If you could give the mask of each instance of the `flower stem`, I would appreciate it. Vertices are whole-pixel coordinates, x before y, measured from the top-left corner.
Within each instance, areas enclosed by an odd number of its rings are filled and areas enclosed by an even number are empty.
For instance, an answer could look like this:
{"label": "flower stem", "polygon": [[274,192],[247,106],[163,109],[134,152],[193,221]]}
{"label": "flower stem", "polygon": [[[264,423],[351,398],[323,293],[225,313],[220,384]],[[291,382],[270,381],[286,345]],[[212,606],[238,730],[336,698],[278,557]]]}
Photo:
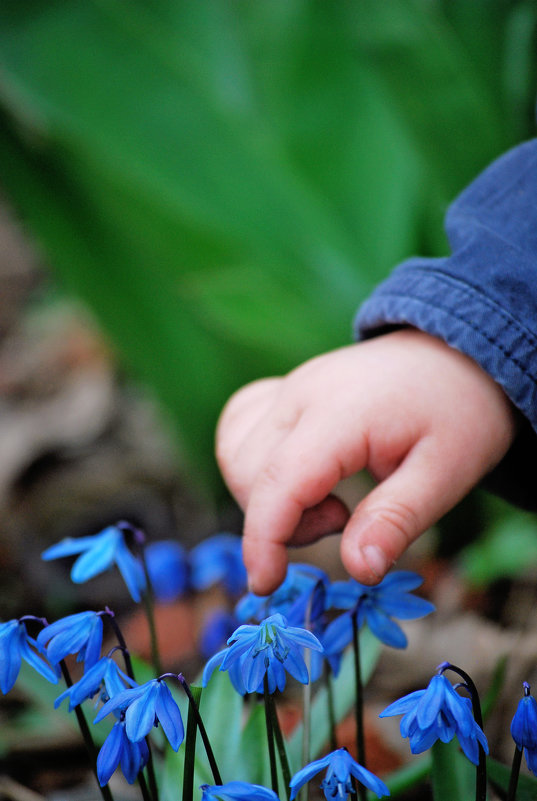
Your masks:
{"label": "flower stem", "polygon": [[214,779],[215,785],[221,785],[222,781],[210,742],[198,708],[199,696],[201,696],[201,688],[199,688],[198,703],[196,700],[186,680],[182,674],[177,674],[176,678],[178,679],[189,701],[189,718],[191,710],[203,741],[206,753]]}
{"label": "flower stem", "polygon": [[[185,742],[185,752],[183,782],[183,788],[182,801],[193,801],[193,795],[195,764],[195,758],[197,727],[197,723],[193,708],[194,705],[189,704],[186,735]],[[194,688],[192,692],[195,705],[198,706],[201,693],[201,688]]]}
{"label": "flower stem", "polygon": [[287,797],[289,801],[290,797],[290,786],[291,776],[286,749],[284,740],[278,718],[273,695],[269,694],[268,701],[269,712],[271,717],[272,729],[275,740],[286,790]]}
{"label": "flower stem", "polygon": [[[97,776],[97,771],[96,767],[97,761],[97,751],[90,732],[89,727],[83,712],[78,704],[74,710],[81,733],[90,759],[92,770],[96,778],[103,801],[113,801],[113,796],[108,785],[101,786]],[[61,671],[67,687],[72,687],[72,682],[70,674],[64,661],[61,659],[60,664]]]}
{"label": "flower stem", "polygon": [[323,676],[325,685],[327,700],[328,716],[330,727],[330,743],[331,751],[335,751],[337,748],[336,721],[335,716],[334,701],[332,681],[332,672],[329,661],[325,661]]}
{"label": "flower stem", "polygon": [[[462,678],[471,697],[474,718],[479,727],[483,730],[483,721],[480,701],[478,692],[476,686],[470,676],[462,669],[450,663],[445,662],[439,668],[440,674],[449,669],[456,673]],[[479,762],[476,771],[476,801],[486,801],[487,789],[486,755],[482,745],[478,742],[479,752]]]}
{"label": "flower stem", "polygon": [[521,763],[523,751],[523,749],[516,746],[513,757],[512,766],[509,784],[507,797],[506,801],[515,801]]}
{"label": "flower stem", "polygon": [[[366,767],[365,739],[364,734],[363,699],[363,686],[361,668],[359,634],[357,622],[357,614],[356,610],[352,615],[353,639],[353,649],[355,665],[355,709],[356,729],[357,751],[358,761],[361,766]],[[367,793],[363,784],[359,781],[358,786],[358,790],[360,801],[367,801]]]}
{"label": "flower stem", "polygon": [[273,792],[278,796],[278,782],[276,758],[275,752],[274,741],[273,723],[270,708],[270,695],[267,676],[265,673],[264,680],[264,693],[265,715],[266,726],[271,775],[271,784]]}

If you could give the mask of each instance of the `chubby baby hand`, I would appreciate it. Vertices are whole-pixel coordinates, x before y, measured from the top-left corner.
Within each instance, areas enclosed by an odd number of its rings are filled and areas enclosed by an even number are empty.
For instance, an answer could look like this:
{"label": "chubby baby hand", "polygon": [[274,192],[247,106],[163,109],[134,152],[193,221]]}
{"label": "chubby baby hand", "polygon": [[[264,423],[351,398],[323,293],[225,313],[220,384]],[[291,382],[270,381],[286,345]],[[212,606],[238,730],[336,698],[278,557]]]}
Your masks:
{"label": "chubby baby hand", "polygon": [[[223,476],[245,514],[243,551],[251,590],[260,595],[270,594],[286,576],[287,546],[311,543],[326,534],[343,530],[341,556],[348,573],[362,583],[377,584],[400,555],[423,532],[451,508],[503,458],[515,435],[515,416],[510,403],[499,386],[475,362],[434,337],[413,329],[404,329],[313,358],[283,377],[254,381],[233,395],[222,412],[217,431],[217,456]],[[378,483],[351,513],[331,493],[340,480],[366,468]]]}

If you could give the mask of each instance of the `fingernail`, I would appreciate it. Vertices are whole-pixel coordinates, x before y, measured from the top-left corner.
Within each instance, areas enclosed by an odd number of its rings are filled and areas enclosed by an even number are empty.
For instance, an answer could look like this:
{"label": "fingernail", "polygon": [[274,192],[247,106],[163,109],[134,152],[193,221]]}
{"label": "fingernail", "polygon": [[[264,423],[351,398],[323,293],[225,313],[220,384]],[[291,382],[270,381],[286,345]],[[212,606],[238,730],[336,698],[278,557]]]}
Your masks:
{"label": "fingernail", "polygon": [[378,578],[383,578],[389,567],[387,558],[383,551],[377,546],[373,544],[362,546],[361,553],[364,560],[373,574]]}

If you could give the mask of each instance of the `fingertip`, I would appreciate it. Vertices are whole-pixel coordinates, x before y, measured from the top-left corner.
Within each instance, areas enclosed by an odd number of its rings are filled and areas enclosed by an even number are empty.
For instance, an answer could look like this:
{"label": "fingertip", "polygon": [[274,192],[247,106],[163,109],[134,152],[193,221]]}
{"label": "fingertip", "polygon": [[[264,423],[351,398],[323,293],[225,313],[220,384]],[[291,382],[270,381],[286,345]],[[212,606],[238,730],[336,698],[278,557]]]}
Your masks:
{"label": "fingertip", "polygon": [[243,557],[248,576],[248,590],[258,596],[267,596],[274,592],[284,580],[286,575],[288,560],[285,546],[263,540],[252,541],[246,536],[243,543]]}

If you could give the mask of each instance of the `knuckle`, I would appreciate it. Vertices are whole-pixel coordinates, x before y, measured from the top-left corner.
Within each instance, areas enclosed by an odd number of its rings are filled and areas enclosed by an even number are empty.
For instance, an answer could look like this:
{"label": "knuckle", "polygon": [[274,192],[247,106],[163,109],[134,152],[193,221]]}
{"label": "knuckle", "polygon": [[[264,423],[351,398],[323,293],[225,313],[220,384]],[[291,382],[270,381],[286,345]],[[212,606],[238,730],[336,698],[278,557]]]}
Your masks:
{"label": "knuckle", "polygon": [[399,537],[406,548],[413,541],[420,532],[420,526],[418,518],[414,510],[403,502],[393,501],[390,505],[373,511],[378,522],[390,527],[395,535]]}

